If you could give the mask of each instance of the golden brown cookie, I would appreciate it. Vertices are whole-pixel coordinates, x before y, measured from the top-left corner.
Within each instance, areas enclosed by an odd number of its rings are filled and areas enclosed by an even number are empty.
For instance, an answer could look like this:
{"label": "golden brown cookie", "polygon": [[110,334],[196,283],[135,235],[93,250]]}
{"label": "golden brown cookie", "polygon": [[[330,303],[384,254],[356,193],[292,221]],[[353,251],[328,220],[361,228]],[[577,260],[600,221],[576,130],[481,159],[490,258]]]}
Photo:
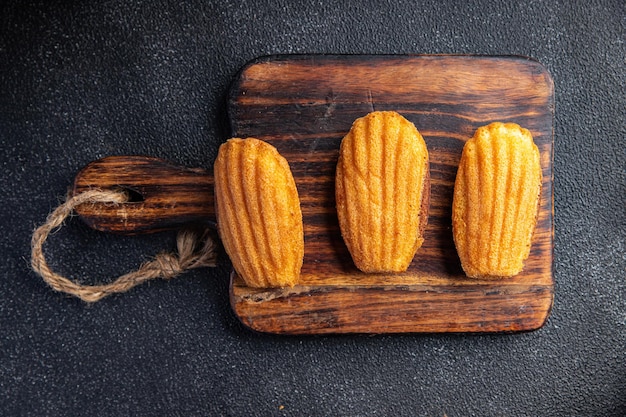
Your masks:
{"label": "golden brown cookie", "polygon": [[303,261],[304,249],[303,223],[298,194],[293,176],[287,162],[272,145],[254,138],[242,139],[234,138],[221,145],[214,167],[216,213],[220,237],[237,273],[242,277],[249,287],[274,287],[293,286],[298,280]]}
{"label": "golden brown cookie", "polygon": [[516,124],[495,122],[477,129],[474,135],[464,146],[455,183],[452,212],[453,237],[462,266],[468,277],[494,279],[513,276],[521,272],[530,251],[532,234],[536,225],[542,178],[539,153],[530,132]]}
{"label": "golden brown cookie", "polygon": [[427,147],[422,137],[414,125],[398,113],[391,111],[381,111],[371,113],[355,121],[350,131],[342,140],[336,174],[336,206],[342,236],[356,266],[363,272],[401,272],[407,269],[417,250],[423,243],[423,233],[427,222],[430,191],[429,161]]}

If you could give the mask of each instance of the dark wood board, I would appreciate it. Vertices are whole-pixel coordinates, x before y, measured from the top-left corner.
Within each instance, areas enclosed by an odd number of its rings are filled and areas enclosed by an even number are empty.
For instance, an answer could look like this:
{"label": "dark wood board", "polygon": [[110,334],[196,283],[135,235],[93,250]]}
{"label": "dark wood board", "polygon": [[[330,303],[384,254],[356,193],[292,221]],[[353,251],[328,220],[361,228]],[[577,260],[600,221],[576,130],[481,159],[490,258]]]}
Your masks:
{"label": "dark wood board", "polygon": [[[305,255],[300,284],[290,289],[249,289],[234,272],[231,276],[231,306],[246,327],[262,332],[285,334],[445,332],[509,332],[533,330],[543,326],[548,316],[553,302],[553,131],[554,91],[552,79],[543,66],[534,60],[522,57],[452,56],[291,55],[262,57],[244,66],[231,88],[228,105],[232,137],[257,137],[273,144],[288,161],[293,172],[301,201],[305,235]],[[354,120],[374,110],[395,110],[414,123],[425,139],[430,153],[431,185],[430,215],[424,242],[406,273],[369,275],[355,269],[340,234],[334,204],[334,175],[340,142]],[[451,227],[451,205],[455,175],[463,146],[477,128],[494,121],[515,122],[530,130],[540,151],[543,177],[539,214],[530,256],[522,273],[510,279],[495,281],[469,279],[463,274],[453,241]]]}
{"label": "dark wood board", "polygon": [[[300,283],[292,288],[262,290],[248,288],[234,272],[231,276],[231,306],[243,323],[256,331],[287,334],[438,332],[510,332],[541,328],[551,309],[554,287],[552,272],[553,225],[553,198],[552,181],[554,96],[551,77],[538,62],[520,57],[438,56],[317,56],[274,56],[259,59],[244,67],[231,88],[228,106],[233,136],[260,138],[273,144],[288,159],[298,187],[304,220],[305,256]],[[375,110],[396,110],[414,123],[425,138],[430,154],[431,197],[429,222],[425,232],[425,241],[405,274],[363,274],[355,268],[341,237],[334,204],[334,175],[340,141],[355,119]],[[453,243],[450,218],[454,180],[463,145],[476,129],[493,121],[516,122],[530,130],[540,150],[543,178],[539,214],[529,259],[523,272],[509,280],[491,281],[467,279],[463,273]],[[85,204],[76,209],[83,220],[96,229],[121,233],[141,233],[193,223],[214,221],[213,180],[210,171],[180,167],[159,159],[139,156],[112,156],[91,163],[76,176],[74,194],[94,188],[126,190],[132,196],[129,202],[121,204]]]}

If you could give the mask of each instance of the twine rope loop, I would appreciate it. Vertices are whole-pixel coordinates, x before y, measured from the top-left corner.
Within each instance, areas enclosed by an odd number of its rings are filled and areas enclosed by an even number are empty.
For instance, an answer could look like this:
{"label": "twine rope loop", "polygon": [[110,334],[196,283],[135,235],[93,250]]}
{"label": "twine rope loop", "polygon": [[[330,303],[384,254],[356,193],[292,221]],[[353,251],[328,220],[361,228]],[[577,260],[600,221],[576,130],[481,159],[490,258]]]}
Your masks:
{"label": "twine rope loop", "polygon": [[181,230],[177,236],[177,253],[161,253],[156,255],[154,259],[141,265],[137,270],[125,274],[117,278],[110,283],[99,285],[81,285],[51,270],[43,252],[43,246],[49,235],[62,226],[67,217],[71,216],[75,208],[82,204],[90,204],[99,203],[119,205],[128,201],[128,195],[121,191],[106,191],[94,189],[70,197],[49,214],[45,223],[37,228],[32,235],[31,246],[31,267],[49,285],[55,290],[75,296],[87,302],[94,302],[112,294],[125,292],[146,281],[159,278],[168,279],[174,278],[187,270],[204,267],[212,267],[216,265],[216,246],[207,229],[200,233],[187,229]]}

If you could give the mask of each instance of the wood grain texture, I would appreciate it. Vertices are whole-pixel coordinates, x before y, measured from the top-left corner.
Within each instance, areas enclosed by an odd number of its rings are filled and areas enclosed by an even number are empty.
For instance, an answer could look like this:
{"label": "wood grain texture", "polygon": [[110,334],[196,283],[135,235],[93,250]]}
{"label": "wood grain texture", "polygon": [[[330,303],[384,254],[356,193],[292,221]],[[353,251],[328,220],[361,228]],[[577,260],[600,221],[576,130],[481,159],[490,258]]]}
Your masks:
{"label": "wood grain texture", "polygon": [[177,166],[161,159],[141,156],[111,156],[90,163],[77,174],[72,192],[76,194],[89,189],[98,188],[104,190],[122,190],[130,194],[130,201],[121,205],[103,204],[85,204],[77,207],[76,211],[84,222],[94,229],[109,232],[128,234],[144,233],[174,228],[190,223],[215,222],[215,212],[213,194],[213,176],[203,169],[193,169]]}
{"label": "wood grain texture", "polygon": [[[266,56],[250,63],[240,73],[231,88],[228,107],[233,137],[257,137],[269,142],[289,161],[299,193],[304,221],[305,255],[300,285],[289,289],[267,290],[247,288],[236,274],[231,275],[231,306],[244,324],[257,331],[286,334],[438,332],[507,332],[535,330],[543,325],[551,308],[554,288],[552,266],[553,234],[553,197],[552,180],[554,89],[550,76],[538,62],[521,57],[447,56],[310,56]],[[354,266],[339,232],[334,196],[334,177],[340,143],[355,119],[375,110],[395,110],[414,123],[426,141],[430,155],[431,195],[430,215],[423,246],[405,273],[365,275]],[[507,280],[491,281],[469,279],[463,274],[453,242],[451,228],[451,204],[456,173],[463,146],[477,128],[494,121],[515,122],[530,130],[539,149],[543,176],[539,215],[530,255],[521,274]]]}

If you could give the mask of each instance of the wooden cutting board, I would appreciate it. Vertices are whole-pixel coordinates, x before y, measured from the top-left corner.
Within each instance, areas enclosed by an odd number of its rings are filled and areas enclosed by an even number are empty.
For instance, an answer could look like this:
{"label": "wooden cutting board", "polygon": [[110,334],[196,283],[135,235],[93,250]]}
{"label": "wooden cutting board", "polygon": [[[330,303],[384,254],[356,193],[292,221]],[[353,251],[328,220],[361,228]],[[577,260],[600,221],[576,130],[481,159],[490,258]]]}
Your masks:
{"label": "wooden cutting board", "polygon": [[[255,137],[273,144],[290,163],[301,200],[305,237],[305,255],[300,283],[291,289],[251,289],[232,271],[229,297],[234,312],[245,325],[256,331],[283,334],[449,332],[509,332],[535,330],[545,323],[552,305],[554,288],[552,260],[553,244],[553,196],[552,181],[554,96],[552,78],[538,62],[522,57],[448,56],[291,55],[262,57],[245,66],[234,81],[227,101],[232,137]],[[407,271],[399,274],[364,274],[356,269],[339,232],[334,199],[334,176],[340,142],[355,119],[375,110],[395,110],[414,123],[423,136],[429,149],[431,176],[430,214],[424,242]],[[540,151],[543,179],[539,214],[530,256],[521,275],[497,282],[469,279],[464,275],[452,240],[451,211],[454,179],[464,143],[481,126],[494,121],[515,122],[530,130]],[[90,164],[76,177],[74,193],[94,187],[135,189],[139,199],[120,208],[105,205],[84,207],[77,210],[84,220],[96,229],[123,232],[142,232],[200,220],[214,220],[212,175],[209,171],[177,167],[159,159],[140,157],[110,157]]]}
{"label": "wooden cutting board", "polygon": [[[538,62],[521,57],[445,56],[380,56],[344,55],[332,56],[305,55],[264,57],[249,63],[240,73],[231,88],[228,107],[233,137],[257,137],[273,144],[290,163],[301,199],[305,236],[305,255],[300,285],[289,289],[263,290],[248,288],[234,272],[231,278],[231,304],[238,317],[249,327],[262,332],[296,334],[341,333],[452,332],[505,332],[531,330],[541,327],[547,318],[553,301],[553,195],[552,182],[554,93],[551,77]],[[424,243],[405,274],[365,275],[355,268],[340,235],[334,202],[334,175],[340,142],[354,120],[374,110],[395,110],[414,123],[423,136],[429,149],[432,187],[430,215]],[[494,121],[515,122],[530,130],[540,151],[543,174],[543,182],[538,223],[524,272],[513,278],[497,282],[468,279],[463,273],[453,242],[451,228],[451,206],[455,176],[463,145],[478,127]]]}

